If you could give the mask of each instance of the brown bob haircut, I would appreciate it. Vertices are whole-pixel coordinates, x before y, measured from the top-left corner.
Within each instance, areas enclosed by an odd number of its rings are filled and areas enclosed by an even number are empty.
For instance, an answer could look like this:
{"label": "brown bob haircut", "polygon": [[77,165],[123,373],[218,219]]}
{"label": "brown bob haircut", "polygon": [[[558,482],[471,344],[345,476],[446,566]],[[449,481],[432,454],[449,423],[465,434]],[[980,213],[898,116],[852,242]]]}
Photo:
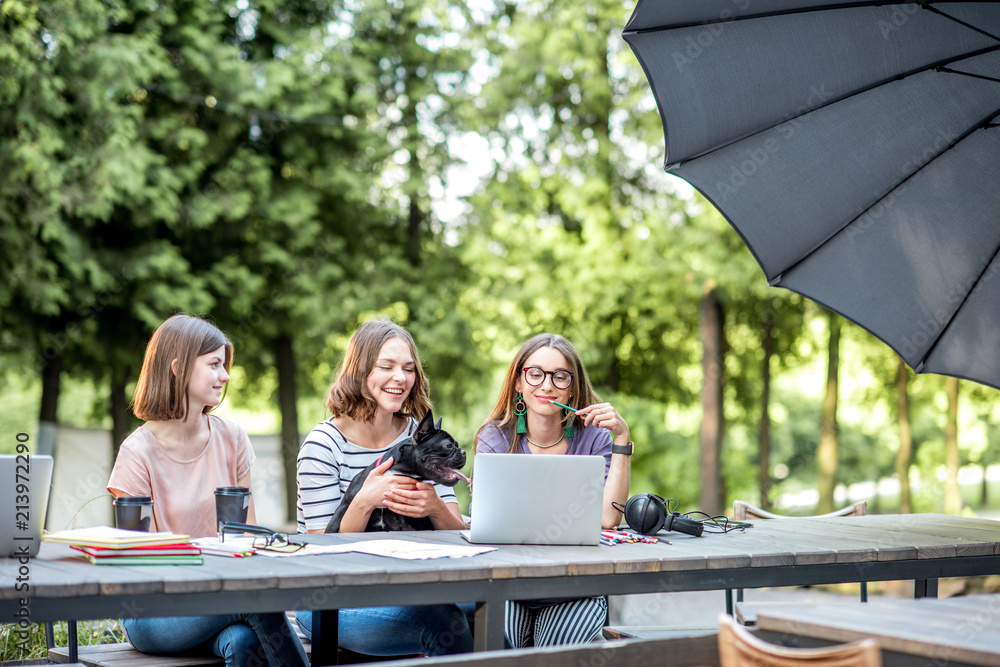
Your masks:
{"label": "brown bob haircut", "polygon": [[[188,389],[195,359],[221,347],[225,348],[224,367],[228,373],[232,366],[234,350],[232,343],[215,325],[205,320],[185,314],[177,314],[164,321],[153,334],[146,348],[145,355],[131,406],[134,414],[144,421],[161,421],[187,418],[189,406]],[[171,362],[177,360],[176,374],[171,369]],[[207,413],[216,406],[206,406],[203,412]]]}
{"label": "brown bob haircut", "polygon": [[[486,425],[494,424],[502,433],[509,444],[509,452],[519,451],[519,439],[516,433],[516,418],[514,407],[518,394],[516,385],[527,359],[538,350],[546,347],[555,349],[563,355],[570,364],[570,368],[564,369],[572,372],[573,380],[570,389],[569,405],[574,408],[584,407],[598,403],[600,399],[592,386],[580,356],[572,344],[565,338],[556,334],[543,333],[536,335],[524,343],[508,368],[499,397],[488,419],[477,433],[474,443],[474,451],[478,448],[479,434]],[[564,422],[565,428],[579,419],[574,413],[565,411]]]}
{"label": "brown bob haircut", "polygon": [[408,346],[415,363],[415,380],[411,390],[396,416],[403,418],[410,416],[420,420],[431,407],[428,379],[424,373],[414,340],[404,328],[388,320],[378,319],[363,323],[352,336],[334,382],[329,392],[326,404],[334,418],[343,415],[362,422],[373,422],[377,412],[377,402],[367,388],[366,380],[374,368],[383,345],[392,338],[401,338]]}

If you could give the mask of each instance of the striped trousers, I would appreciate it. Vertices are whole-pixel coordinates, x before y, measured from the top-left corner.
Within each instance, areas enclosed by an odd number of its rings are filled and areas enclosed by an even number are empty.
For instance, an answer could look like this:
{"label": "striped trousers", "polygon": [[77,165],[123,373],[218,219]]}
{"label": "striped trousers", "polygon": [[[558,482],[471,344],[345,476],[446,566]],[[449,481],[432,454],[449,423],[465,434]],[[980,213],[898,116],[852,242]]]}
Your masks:
{"label": "striped trousers", "polygon": [[533,646],[550,646],[589,642],[597,636],[605,623],[607,615],[607,601],[605,597],[595,597],[578,599],[555,605],[541,608],[531,608],[514,601],[506,602],[505,625],[505,632],[507,640],[514,649]]}

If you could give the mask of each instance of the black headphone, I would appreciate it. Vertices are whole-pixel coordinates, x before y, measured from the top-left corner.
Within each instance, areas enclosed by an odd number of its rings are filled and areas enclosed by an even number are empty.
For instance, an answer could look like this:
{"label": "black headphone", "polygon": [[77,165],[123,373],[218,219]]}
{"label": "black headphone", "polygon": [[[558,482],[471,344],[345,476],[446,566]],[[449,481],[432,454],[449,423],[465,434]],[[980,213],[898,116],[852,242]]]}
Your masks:
{"label": "black headphone", "polygon": [[640,534],[647,535],[653,535],[661,530],[680,532],[697,537],[701,536],[704,530],[704,526],[701,522],[686,517],[677,512],[668,512],[666,503],[663,498],[651,493],[641,493],[633,496],[628,500],[623,509],[626,521],[630,528]]}

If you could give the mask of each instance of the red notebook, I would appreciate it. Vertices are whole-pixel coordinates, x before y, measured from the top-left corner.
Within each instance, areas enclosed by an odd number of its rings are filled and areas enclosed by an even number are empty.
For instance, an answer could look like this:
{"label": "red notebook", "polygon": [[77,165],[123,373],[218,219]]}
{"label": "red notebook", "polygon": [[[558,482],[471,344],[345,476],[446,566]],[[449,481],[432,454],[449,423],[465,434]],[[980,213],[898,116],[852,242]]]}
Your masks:
{"label": "red notebook", "polygon": [[197,556],[201,554],[201,548],[188,543],[176,543],[173,544],[134,546],[123,548],[112,548],[96,546],[89,546],[71,545],[71,548],[79,550],[90,556],[98,558],[134,557],[139,556]]}

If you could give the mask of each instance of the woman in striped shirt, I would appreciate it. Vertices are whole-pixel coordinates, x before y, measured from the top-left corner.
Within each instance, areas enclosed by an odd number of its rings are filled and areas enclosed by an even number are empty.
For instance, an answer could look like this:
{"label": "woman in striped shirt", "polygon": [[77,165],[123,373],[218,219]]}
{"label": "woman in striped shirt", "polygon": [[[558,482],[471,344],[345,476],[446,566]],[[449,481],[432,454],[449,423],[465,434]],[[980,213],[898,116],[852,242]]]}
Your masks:
{"label": "woman in striped shirt", "polygon": [[[298,499],[297,510],[298,532],[323,533],[353,477],[415,431],[420,419],[430,408],[428,381],[423,372],[414,341],[405,329],[384,319],[364,323],[353,335],[326,403],[333,416],[316,426],[308,435],[299,452],[297,466]],[[465,614],[456,604],[415,607],[376,607],[339,610],[339,646],[362,654],[384,656],[423,654],[430,656],[472,651],[472,637]],[[402,476],[384,474],[393,463],[390,457],[370,473],[342,519],[340,532],[363,532],[373,509],[384,508],[409,517],[429,517],[436,529],[462,529],[466,527],[452,489]],[[312,612],[297,612],[299,626],[311,636]]]}

